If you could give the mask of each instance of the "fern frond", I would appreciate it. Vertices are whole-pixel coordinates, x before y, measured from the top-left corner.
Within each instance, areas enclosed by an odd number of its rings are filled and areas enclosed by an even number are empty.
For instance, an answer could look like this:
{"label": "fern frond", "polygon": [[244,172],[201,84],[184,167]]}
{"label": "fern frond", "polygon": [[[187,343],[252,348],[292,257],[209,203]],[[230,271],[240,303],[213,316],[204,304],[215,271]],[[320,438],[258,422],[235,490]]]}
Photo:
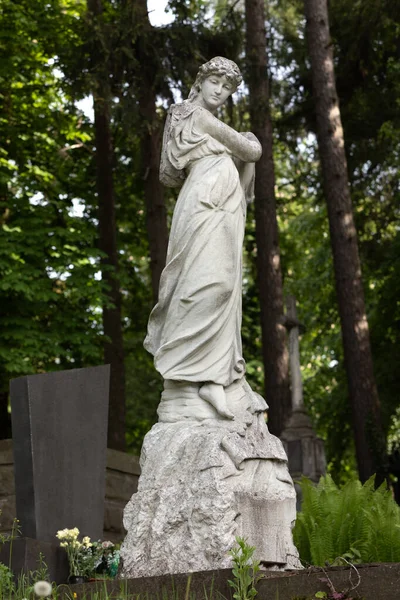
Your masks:
{"label": "fern frond", "polygon": [[331,562],[338,556],[356,555],[361,562],[400,562],[400,510],[389,491],[383,486],[375,490],[373,477],[363,485],[357,480],[349,482],[339,490],[330,476],[321,478],[317,486],[304,477],[301,482],[303,496],[302,511],[298,515],[294,531],[294,539],[302,560],[315,565],[324,565],[326,561]]}

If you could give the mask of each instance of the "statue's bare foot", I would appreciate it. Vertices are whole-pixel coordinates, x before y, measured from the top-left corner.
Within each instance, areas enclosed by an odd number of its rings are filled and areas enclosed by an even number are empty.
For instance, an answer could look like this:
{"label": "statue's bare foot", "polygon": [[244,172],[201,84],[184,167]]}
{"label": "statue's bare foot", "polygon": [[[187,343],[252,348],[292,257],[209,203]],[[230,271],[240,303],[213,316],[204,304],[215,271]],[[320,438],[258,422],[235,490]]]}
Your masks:
{"label": "statue's bare foot", "polygon": [[213,383],[205,383],[200,387],[199,392],[199,396],[204,400],[210,403],[216,410],[220,415],[228,419],[234,419],[234,415],[228,408],[226,400],[226,396],[225,391],[223,386]]}

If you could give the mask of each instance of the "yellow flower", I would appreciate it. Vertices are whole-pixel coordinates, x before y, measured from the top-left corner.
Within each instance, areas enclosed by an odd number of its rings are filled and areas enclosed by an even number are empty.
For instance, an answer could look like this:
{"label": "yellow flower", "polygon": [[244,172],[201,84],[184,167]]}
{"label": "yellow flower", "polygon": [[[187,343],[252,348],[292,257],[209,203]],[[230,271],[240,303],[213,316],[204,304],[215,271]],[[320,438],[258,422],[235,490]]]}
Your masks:
{"label": "yellow flower", "polygon": [[75,591],[73,594],[73,598],[76,599],[77,598],[77,594]]}
{"label": "yellow flower", "polygon": [[82,541],[83,545],[88,548],[92,546],[92,543],[90,541],[90,537],[86,536],[85,536]]}

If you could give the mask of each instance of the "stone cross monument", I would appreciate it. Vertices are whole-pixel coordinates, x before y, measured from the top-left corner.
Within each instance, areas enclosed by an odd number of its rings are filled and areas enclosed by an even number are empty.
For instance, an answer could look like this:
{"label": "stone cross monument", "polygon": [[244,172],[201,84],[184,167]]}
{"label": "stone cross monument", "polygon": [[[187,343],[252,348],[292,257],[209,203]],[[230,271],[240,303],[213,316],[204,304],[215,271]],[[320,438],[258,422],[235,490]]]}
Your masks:
{"label": "stone cross monument", "polygon": [[286,311],[287,323],[291,325],[288,327],[289,331],[289,351],[290,369],[291,389],[292,411],[295,412],[305,412],[301,371],[299,343],[300,324],[297,320],[296,300],[294,296],[288,296],[286,300],[287,313]]}
{"label": "stone cross monument", "polygon": [[235,536],[245,537],[256,549],[256,556],[265,566],[273,568],[296,568],[300,566],[291,531],[295,518],[296,493],[287,468],[287,458],[281,442],[269,433],[265,420],[266,403],[246,382],[241,340],[242,250],[247,202],[253,197],[254,164],[261,156],[261,145],[252,133],[238,133],[223,123],[214,115],[241,82],[241,74],[236,64],[225,58],[217,57],[201,66],[187,101],[171,107],[165,126],[160,171],[161,182],[171,186],[182,186],[173,215],[166,265],[161,277],[158,302],[150,316],[145,348],[153,354],[155,367],[164,377],[164,389],[158,411],[159,421],[145,437],[140,460],[142,472],[137,491],[124,510],[124,525],[128,532],[121,548],[121,577],[135,577],[217,569],[233,566],[228,552],[235,545]]}
{"label": "stone cross monument", "polygon": [[281,438],[289,459],[289,470],[292,477],[297,480],[303,475],[316,482],[326,472],[326,462],[323,441],[316,435],[304,404],[299,345],[299,334],[301,325],[297,319],[296,300],[294,296],[288,296],[286,300],[286,326],[289,332],[289,348],[292,404],[292,414],[282,433]]}

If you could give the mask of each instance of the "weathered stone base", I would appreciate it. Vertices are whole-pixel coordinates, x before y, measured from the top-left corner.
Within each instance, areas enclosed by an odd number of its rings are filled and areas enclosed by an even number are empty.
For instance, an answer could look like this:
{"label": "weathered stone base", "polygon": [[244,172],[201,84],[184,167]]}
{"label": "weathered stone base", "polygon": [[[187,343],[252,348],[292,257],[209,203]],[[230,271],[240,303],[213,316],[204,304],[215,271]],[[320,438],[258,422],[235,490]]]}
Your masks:
{"label": "weathered stone base", "polygon": [[[300,568],[297,551],[293,544],[291,531],[296,515],[296,495],[287,467],[287,460],[281,442],[269,433],[264,418],[265,403],[243,380],[227,389],[228,407],[236,416],[233,422],[207,413],[212,408],[205,401],[203,413],[198,405],[194,416],[191,410],[193,404],[187,401],[185,410],[185,390],[179,389],[173,405],[170,387],[159,408],[160,421],[167,414],[167,421],[157,423],[145,438],[141,458],[142,475],[139,480],[138,492],[134,495],[124,510],[124,525],[128,532],[121,549],[122,566],[121,577],[127,578],[228,568],[232,565],[229,551],[234,545],[236,536],[245,537],[250,544],[256,547],[255,557],[271,568]],[[193,395],[193,385],[187,395]],[[174,423],[175,405],[177,418]]]}

